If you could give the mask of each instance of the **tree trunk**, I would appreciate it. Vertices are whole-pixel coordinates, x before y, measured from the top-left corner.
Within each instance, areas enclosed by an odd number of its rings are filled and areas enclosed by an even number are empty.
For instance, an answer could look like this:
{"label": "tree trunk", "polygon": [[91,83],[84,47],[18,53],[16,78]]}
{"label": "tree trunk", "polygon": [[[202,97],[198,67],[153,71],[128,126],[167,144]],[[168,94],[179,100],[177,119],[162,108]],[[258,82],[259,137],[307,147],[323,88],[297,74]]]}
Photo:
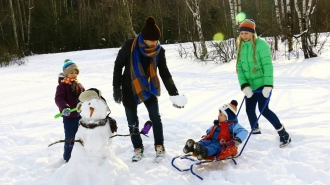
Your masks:
{"label": "tree trunk", "polygon": [[274,0],[275,2],[275,14],[276,20],[281,31],[282,34],[282,22],[280,12],[280,7],[278,1],[279,0]]}
{"label": "tree trunk", "polygon": [[18,9],[19,23],[20,21],[21,31],[21,35],[23,43],[25,43],[24,30],[24,25],[22,19],[22,14],[19,0],[16,0]]}
{"label": "tree trunk", "polygon": [[291,6],[292,0],[290,3],[290,0],[286,0],[287,16],[287,28],[286,32],[287,31],[286,35],[288,42],[288,52],[291,53],[289,52],[293,51],[293,47],[292,36],[293,38],[292,27],[293,23],[292,22],[292,15]]}
{"label": "tree trunk", "polygon": [[281,4],[281,20],[284,21],[285,17],[285,5],[284,1],[286,0],[280,0]]}
{"label": "tree trunk", "polygon": [[[129,2],[128,4],[127,0],[123,0],[124,8],[125,6],[124,10],[128,18],[128,22],[129,21],[127,26],[129,31],[128,36],[128,38],[132,38],[137,36],[137,35],[133,27],[132,19],[132,15],[130,9]],[[133,2],[132,3],[133,5]]]}
{"label": "tree trunk", "polygon": [[296,0],[294,0],[295,7],[296,13],[297,11],[299,26],[300,34],[301,38],[302,48],[304,55],[305,59],[310,58],[317,56],[313,51],[311,45],[312,44],[308,42],[307,37],[309,26],[309,21],[308,17],[310,12],[311,6],[311,1],[313,0],[309,0],[308,7],[306,5],[306,0],[303,0],[302,5],[302,12],[299,8],[298,1]]}
{"label": "tree trunk", "polygon": [[231,19],[232,23],[232,35],[234,39],[237,35],[236,20],[236,16],[235,12],[236,8],[234,5],[235,3],[233,2],[237,0],[229,0],[230,10]]}
{"label": "tree trunk", "polygon": [[28,3],[28,16],[27,31],[27,46],[26,50],[29,51],[30,51],[30,43],[31,27],[31,17],[32,9],[35,7],[31,5],[35,4],[34,3],[33,0],[29,0]]}
{"label": "tree trunk", "polygon": [[195,20],[196,25],[198,33],[199,39],[201,45],[202,53],[200,57],[198,57],[202,60],[204,60],[207,54],[207,50],[203,34],[202,29],[200,17],[199,4],[200,0],[185,0],[186,3],[188,7],[192,13]]}
{"label": "tree trunk", "polygon": [[238,12],[236,13],[240,13],[241,11],[241,0],[238,0],[237,4]]}
{"label": "tree trunk", "polygon": [[18,50],[19,50],[18,40],[17,31],[17,27],[15,17],[14,11],[13,7],[12,0],[9,0],[9,2],[11,13],[12,20],[13,26],[13,30],[14,38],[17,51]]}

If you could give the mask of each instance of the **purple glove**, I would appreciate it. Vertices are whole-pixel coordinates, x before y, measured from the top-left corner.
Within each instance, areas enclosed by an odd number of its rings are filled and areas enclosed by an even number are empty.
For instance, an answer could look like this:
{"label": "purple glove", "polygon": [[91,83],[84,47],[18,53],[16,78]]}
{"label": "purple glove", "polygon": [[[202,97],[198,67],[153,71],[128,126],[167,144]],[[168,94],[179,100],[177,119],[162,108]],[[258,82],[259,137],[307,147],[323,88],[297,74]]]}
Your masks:
{"label": "purple glove", "polygon": [[143,130],[142,128],[141,133],[145,135],[148,134],[149,131],[152,126],[152,122],[150,120],[148,121],[144,124]]}

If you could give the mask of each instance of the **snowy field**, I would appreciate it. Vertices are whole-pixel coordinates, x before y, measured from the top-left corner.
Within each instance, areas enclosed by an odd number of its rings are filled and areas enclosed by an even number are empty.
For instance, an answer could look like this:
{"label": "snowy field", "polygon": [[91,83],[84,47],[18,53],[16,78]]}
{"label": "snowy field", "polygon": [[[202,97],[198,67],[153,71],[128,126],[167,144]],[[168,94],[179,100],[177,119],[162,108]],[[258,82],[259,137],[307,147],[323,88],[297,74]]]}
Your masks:
{"label": "snowy field", "polygon": [[[149,132],[149,138],[142,136],[145,148],[145,157],[138,163],[131,163],[133,151],[129,137],[115,137],[111,146],[116,156],[127,165],[130,175],[127,181],[121,179],[119,184],[154,185],[214,184],[229,185],[308,185],[330,185],[330,72],[330,45],[328,41],[320,57],[304,60],[301,52],[298,59],[293,57],[289,61],[280,50],[274,63],[275,87],[271,98],[270,107],[278,116],[292,138],[292,143],[284,148],[279,148],[279,138],[272,125],[261,116],[260,121],[262,135],[252,135],[242,155],[236,159],[237,165],[230,161],[214,163],[195,167],[194,171],[205,179],[201,181],[189,172],[180,172],[171,166],[171,158],[183,154],[182,149],[186,140],[190,138],[198,140],[213,123],[218,114],[218,107],[235,99],[241,104],[244,94],[240,91],[235,70],[235,61],[219,65],[210,62],[206,65],[199,62],[180,58],[177,49],[179,45],[164,45],[169,68],[180,94],[187,95],[188,103],[184,109],[174,108],[163,84],[159,104],[164,128],[165,146],[167,151],[165,160],[160,163],[154,163],[153,132]],[[62,70],[63,61],[68,58],[73,60],[80,68],[79,80],[87,89],[94,87],[101,90],[112,112],[110,116],[117,120],[119,134],[127,134],[128,130],[124,107],[114,102],[112,96],[112,78],[114,62],[119,48],[105,49],[29,56],[25,65],[0,68],[0,185],[38,185],[42,184],[57,185],[60,177],[54,174],[65,165],[62,158],[63,143],[47,147],[50,143],[64,138],[62,119],[53,119],[54,115],[59,113],[54,101],[58,73]],[[140,124],[149,119],[146,109],[142,103],[138,109]],[[244,105],[238,117],[240,123],[250,131]],[[191,162],[177,160],[177,165],[186,168],[190,166]],[[120,174],[111,174],[110,177],[120,179]],[[96,173],[91,167],[91,175]],[[94,184],[87,180],[85,184]]]}

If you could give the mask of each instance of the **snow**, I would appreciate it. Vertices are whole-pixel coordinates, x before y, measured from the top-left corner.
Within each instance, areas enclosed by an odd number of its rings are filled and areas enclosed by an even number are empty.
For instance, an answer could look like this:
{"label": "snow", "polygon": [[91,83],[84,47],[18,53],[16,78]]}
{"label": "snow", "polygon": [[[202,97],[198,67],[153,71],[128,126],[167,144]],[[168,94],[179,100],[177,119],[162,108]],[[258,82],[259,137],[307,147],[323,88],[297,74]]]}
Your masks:
{"label": "snow", "polygon": [[[277,52],[277,58],[274,62],[275,87],[271,98],[270,107],[278,116],[292,138],[292,143],[284,148],[279,148],[279,139],[275,130],[265,118],[260,117],[261,135],[252,135],[241,156],[236,159],[237,165],[230,161],[207,164],[195,167],[194,171],[205,179],[202,181],[189,172],[180,172],[171,166],[171,158],[183,154],[182,149],[187,139],[198,140],[213,123],[217,116],[219,107],[235,98],[241,104],[244,95],[239,88],[235,70],[235,61],[225,64],[203,63],[179,57],[178,44],[164,45],[168,65],[179,92],[187,97],[189,103],[182,109],[174,108],[164,86],[162,84],[162,95],[158,98],[164,129],[166,156],[161,163],[154,163],[153,132],[149,132],[149,137],[142,136],[145,148],[145,156],[140,162],[131,163],[133,152],[132,145],[129,137],[114,137],[110,147],[111,155],[123,166],[111,169],[103,164],[98,165],[82,162],[85,165],[71,165],[72,170],[85,171],[79,175],[67,175],[66,178],[73,180],[79,179],[81,184],[108,184],[112,183],[121,184],[176,185],[189,184],[193,185],[221,183],[225,185],[244,184],[248,185],[271,184],[277,185],[288,184],[300,184],[325,185],[330,183],[330,126],[329,122],[330,102],[330,61],[330,46],[327,42],[320,57],[305,60],[302,53],[298,59],[291,56],[291,61],[284,57],[284,51]],[[112,78],[114,62],[119,48],[104,49],[29,56],[25,65],[0,68],[1,89],[0,94],[0,185],[23,184],[44,184],[51,185],[60,184],[61,180],[69,170],[69,163],[65,164],[62,158],[63,150],[63,142],[49,147],[50,143],[64,138],[62,119],[54,119],[54,115],[58,113],[58,109],[54,102],[58,74],[61,70],[64,60],[68,58],[73,60],[80,68],[79,80],[87,89],[92,87],[100,89],[111,110],[111,117],[117,121],[119,134],[128,134],[128,130],[124,107],[114,102],[112,96]],[[250,130],[244,104],[238,118],[241,125]],[[147,111],[143,104],[138,109],[140,124],[149,120]],[[187,160],[176,160],[176,165],[187,169],[192,163]],[[109,176],[109,183],[100,183],[105,174]]]}

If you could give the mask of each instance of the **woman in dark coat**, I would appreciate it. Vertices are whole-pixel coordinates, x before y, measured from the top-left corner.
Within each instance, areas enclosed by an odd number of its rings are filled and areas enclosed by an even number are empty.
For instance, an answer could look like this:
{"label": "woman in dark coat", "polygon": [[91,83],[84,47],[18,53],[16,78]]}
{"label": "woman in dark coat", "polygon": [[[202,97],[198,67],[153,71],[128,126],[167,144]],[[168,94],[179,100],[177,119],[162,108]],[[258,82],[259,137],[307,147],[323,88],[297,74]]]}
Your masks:
{"label": "woman in dark coat", "polygon": [[[139,35],[134,39],[127,40],[119,51],[118,55],[115,62],[113,76],[113,82],[114,98],[115,102],[119,103],[123,102],[125,110],[132,142],[134,149],[134,155],[132,159],[133,162],[141,160],[143,156],[143,144],[139,132],[139,122],[137,114],[137,107],[140,103],[144,103],[148,111],[150,119],[153,125],[154,139],[156,154],[156,158],[163,159],[165,153],[163,132],[163,128],[159,110],[157,96],[160,96],[160,81],[157,72],[158,67],[159,74],[167,90],[173,105],[178,108],[182,108],[187,102],[186,96],[180,96],[167,66],[166,61],[164,48],[159,44],[160,34],[160,30],[155,23],[155,19],[150,16],[146,19],[146,24]],[[125,67],[123,74],[122,72],[122,68]]]}

